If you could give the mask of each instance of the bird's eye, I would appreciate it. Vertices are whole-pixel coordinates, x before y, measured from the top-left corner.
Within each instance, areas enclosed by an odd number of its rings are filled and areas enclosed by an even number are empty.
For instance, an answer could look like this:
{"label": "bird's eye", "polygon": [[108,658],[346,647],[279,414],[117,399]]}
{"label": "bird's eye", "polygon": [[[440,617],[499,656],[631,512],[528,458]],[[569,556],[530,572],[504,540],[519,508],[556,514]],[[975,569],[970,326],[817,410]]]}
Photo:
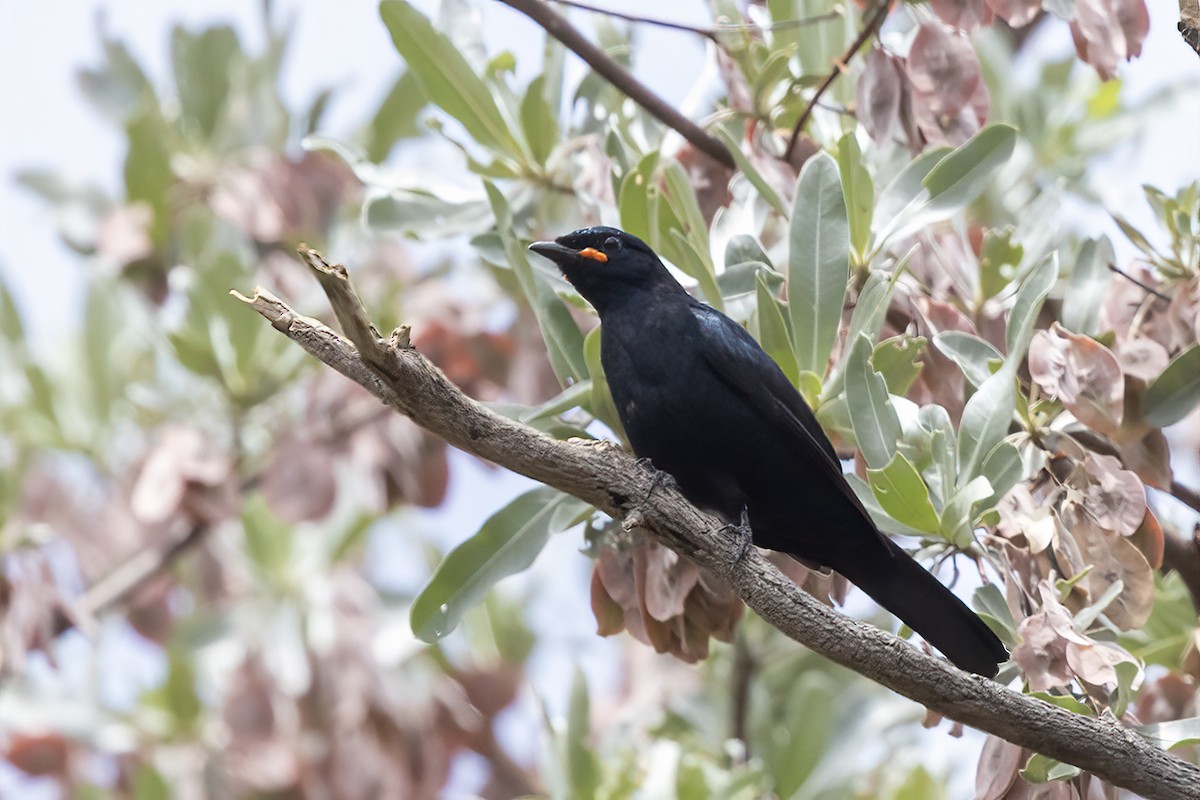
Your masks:
{"label": "bird's eye", "polygon": [[621,250],[621,243],[619,239],[615,237],[608,237],[604,242],[602,246],[604,251],[608,253],[612,253]]}

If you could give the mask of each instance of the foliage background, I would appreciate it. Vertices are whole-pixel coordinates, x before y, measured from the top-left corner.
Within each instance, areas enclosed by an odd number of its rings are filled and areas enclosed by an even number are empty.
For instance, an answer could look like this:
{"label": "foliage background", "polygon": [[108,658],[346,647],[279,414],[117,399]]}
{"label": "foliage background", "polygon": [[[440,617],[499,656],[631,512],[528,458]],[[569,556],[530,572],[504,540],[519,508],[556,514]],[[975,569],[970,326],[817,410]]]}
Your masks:
{"label": "foliage background", "polygon": [[[437,649],[418,644],[408,628],[407,606],[439,558],[526,484],[452,454],[371,408],[288,350],[223,303],[225,287],[257,281],[312,298],[286,249],[300,233],[357,267],[380,320],[413,322],[420,346],[478,396],[533,404],[555,392],[530,317],[483,275],[466,246],[420,245],[362,233],[356,216],[362,192],[335,160],[305,156],[298,146],[312,102],[327,85],[337,87],[319,132],[370,148],[373,115],[400,66],[372,4],[348,11],[280,5],[272,13],[276,26],[295,10],[297,27],[279,73],[280,99],[252,63],[222,109],[254,108],[222,133],[202,120],[174,117],[170,134],[129,126],[119,91],[86,105],[63,66],[95,68],[104,58],[89,18],[36,19],[48,9],[8,5],[2,22],[4,99],[11,127],[0,150],[6,176],[34,168],[98,183],[109,197],[136,196],[157,142],[168,143],[171,169],[210,191],[184,201],[216,212],[176,221],[169,258],[139,238],[138,218],[114,214],[98,196],[25,176],[23,189],[6,177],[0,262],[29,332],[3,349],[5,638],[0,729],[8,758],[0,786],[5,792],[151,797],[330,791],[349,798],[381,790],[435,797],[448,775],[448,793],[505,796],[536,789],[596,787],[602,796],[624,797],[626,776],[650,796],[754,793],[770,787],[786,795],[904,797],[961,796],[972,780],[980,738],[921,731],[917,709],[800,652],[748,620],[739,647],[716,646],[712,659],[696,669],[653,654],[627,637],[596,639],[587,591],[590,568],[577,533],[555,536],[533,570],[508,582]],[[1200,129],[1195,103],[1182,94],[1153,118],[1135,118],[1090,149],[1088,124],[1036,152],[1049,170],[1073,173],[1090,189],[1066,201],[1060,218],[1089,237],[1109,233],[1122,263],[1135,253],[1098,207],[1118,210],[1161,246],[1162,230],[1137,186],[1146,181],[1171,190],[1200,173],[1187,132]],[[53,635],[78,593],[127,556],[211,525],[216,533],[181,563],[177,576],[141,590],[130,613],[73,616],[83,630]],[[1152,31],[1143,60],[1122,67],[1121,102],[1135,107],[1164,83],[1185,83],[1199,72],[1166,24],[1174,9],[1151,5]],[[681,106],[705,57],[687,37],[638,27],[638,74]],[[130,40],[157,90],[169,98],[180,75],[167,56],[175,10],[150,21],[136,3],[109,7],[112,40]],[[489,55],[515,50],[518,87],[538,73],[539,31],[503,8],[483,5]],[[1003,85],[992,85],[993,106],[1016,105],[1037,81],[1039,62],[1065,54],[1064,26],[1045,25]],[[756,758],[744,765],[727,744],[740,651],[758,661],[748,705]],[[470,184],[454,145],[427,134],[391,150],[390,167],[434,165],[442,177]],[[266,27],[242,5],[237,30],[251,62],[265,50]],[[293,111],[290,135],[275,137],[251,124],[281,106]],[[210,323],[227,315],[234,368],[222,368]],[[256,485],[290,463],[309,469],[300,484]],[[24,369],[26,362],[44,365],[50,414]],[[195,33],[224,19],[191,9],[186,27]],[[1176,476],[1196,486],[1195,460],[1184,457]],[[1071,78],[1088,93],[1100,91],[1079,66]],[[144,147],[132,170],[123,167],[126,145]],[[64,232],[85,254],[48,244]],[[249,380],[265,366],[278,371],[266,385]],[[1194,415],[1181,449],[1195,455]],[[278,519],[318,519],[293,530]],[[401,110],[399,132],[418,132]],[[700,5],[678,12],[706,21]],[[571,63],[567,83],[584,74]]]}

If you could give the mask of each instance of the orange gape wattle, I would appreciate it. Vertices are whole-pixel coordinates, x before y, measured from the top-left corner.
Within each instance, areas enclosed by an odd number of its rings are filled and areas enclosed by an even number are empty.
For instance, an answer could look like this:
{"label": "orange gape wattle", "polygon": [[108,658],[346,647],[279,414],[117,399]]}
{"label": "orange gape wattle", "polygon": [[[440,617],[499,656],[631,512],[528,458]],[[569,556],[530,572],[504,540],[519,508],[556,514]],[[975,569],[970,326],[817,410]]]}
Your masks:
{"label": "orange gape wattle", "polygon": [[606,254],[592,247],[587,247],[577,253],[582,257],[587,258],[602,263],[608,262],[608,258]]}

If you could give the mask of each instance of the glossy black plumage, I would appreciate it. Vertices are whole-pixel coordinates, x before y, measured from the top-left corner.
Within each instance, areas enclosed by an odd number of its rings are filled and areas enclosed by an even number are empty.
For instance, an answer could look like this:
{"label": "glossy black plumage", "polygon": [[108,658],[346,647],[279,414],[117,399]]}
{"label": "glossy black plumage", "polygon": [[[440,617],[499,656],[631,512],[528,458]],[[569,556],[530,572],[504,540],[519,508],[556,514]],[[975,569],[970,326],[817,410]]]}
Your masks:
{"label": "glossy black plumage", "polygon": [[601,357],[614,402],[634,451],[671,475],[690,501],[735,523],[747,509],[754,544],[837,570],[896,615],[963,669],[992,677],[1008,655],[1000,641],[968,607],[877,529],[844,478],[835,453],[808,406],[774,362],[740,325],[688,295],[644,242],[614,228],[594,227],[530,246],[532,250],[554,261],[565,276],[596,309],[601,319]]}

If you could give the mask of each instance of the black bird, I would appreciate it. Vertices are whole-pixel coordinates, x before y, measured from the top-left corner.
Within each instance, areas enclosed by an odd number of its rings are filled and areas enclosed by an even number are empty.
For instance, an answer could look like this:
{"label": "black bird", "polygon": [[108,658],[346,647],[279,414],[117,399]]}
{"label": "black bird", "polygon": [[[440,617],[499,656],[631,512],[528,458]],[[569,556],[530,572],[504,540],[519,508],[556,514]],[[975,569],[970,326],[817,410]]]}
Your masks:
{"label": "black bird", "polygon": [[593,226],[529,248],[556,263],[565,277],[600,315],[602,362],[615,406],[636,454],[673,477],[682,492],[693,504],[712,511],[730,523],[748,520],[754,544],[836,570],[915,630],[960,668],[991,678],[1009,655],[996,635],[959,599],[877,528],[844,478],[834,450],[811,411],[789,380],[746,330],[716,310],[689,296],[644,241],[614,228]]}

